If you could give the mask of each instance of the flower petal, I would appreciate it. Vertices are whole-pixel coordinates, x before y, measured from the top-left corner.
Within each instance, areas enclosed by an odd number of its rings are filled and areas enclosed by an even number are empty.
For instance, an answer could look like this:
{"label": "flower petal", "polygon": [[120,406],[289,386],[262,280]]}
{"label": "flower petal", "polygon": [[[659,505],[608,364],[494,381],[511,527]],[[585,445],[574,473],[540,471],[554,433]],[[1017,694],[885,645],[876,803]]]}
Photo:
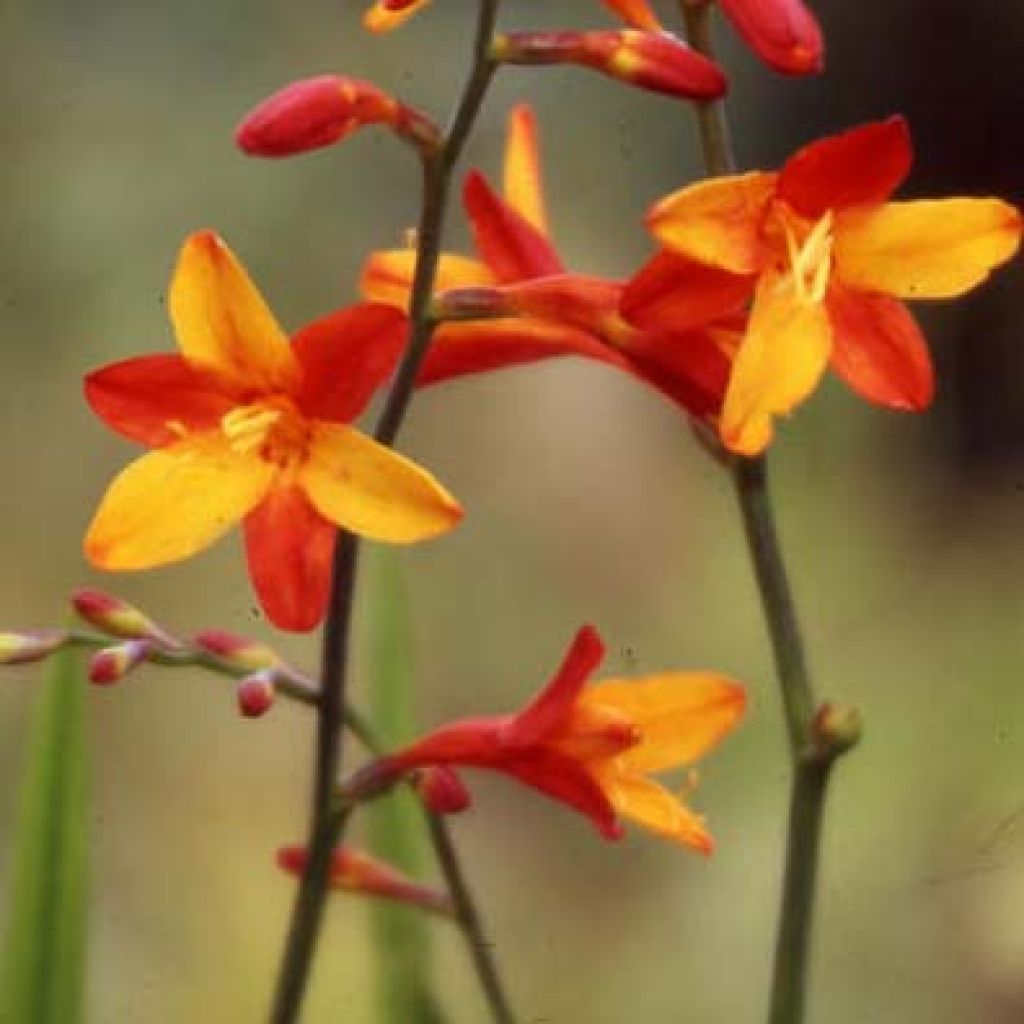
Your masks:
{"label": "flower petal", "polygon": [[446,532],[458,524],[463,514],[459,505],[430,474],[411,461],[353,429],[339,424],[318,423],[315,427],[309,450],[309,459],[299,472],[298,482],[320,514],[337,525],[369,539],[405,544],[427,539]]}
{"label": "flower petal", "polygon": [[258,458],[236,452],[221,433],[208,433],[191,437],[146,455],[130,464],[110,485],[86,535],[85,554],[95,566],[112,572],[145,569],[181,560],[207,547],[254,508],[266,496],[276,469]]}
{"label": "flower petal", "polygon": [[430,0],[409,0],[401,5],[385,0],[376,0],[372,7],[363,15],[363,27],[374,33],[386,33],[398,27],[430,3]]}
{"label": "flower petal", "polygon": [[870,401],[895,409],[922,410],[931,403],[934,392],[934,375],[928,349],[917,323],[901,301],[882,295],[849,291],[833,282],[826,300],[833,334],[832,368],[857,392]]}
{"label": "flower petal", "polygon": [[908,175],[913,158],[913,153],[908,129],[904,118],[896,116],[883,121],[870,123],[807,145],[787,161],[780,175],[779,194],[796,212],[809,219],[816,220],[830,210],[838,210],[861,205],[877,205],[885,202]]}
{"label": "flower petal", "polygon": [[478,172],[470,172],[466,179],[463,190],[463,202],[470,221],[477,250],[499,283],[503,283],[561,273],[563,269],[560,261],[550,242],[525,217],[503,201]]}
{"label": "flower petal", "polygon": [[616,763],[625,771],[643,774],[671,769],[694,762],[734,727],[742,715],[745,707],[745,693],[742,687],[728,677],[706,672],[668,673],[632,679],[612,679],[599,681],[583,692],[581,703],[614,710],[641,728],[642,741],[618,756]]}
{"label": "flower petal", "polygon": [[287,338],[244,269],[224,242],[211,230],[190,235],[183,246],[172,281],[169,299],[170,311],[180,349],[186,360],[195,367],[209,371],[226,384],[249,393],[255,391],[289,391],[297,380],[297,366]]}
{"label": "flower petal", "polygon": [[535,115],[527,104],[520,104],[511,111],[508,122],[504,164],[503,189],[506,202],[538,232],[546,238],[548,230],[541,174]]}
{"label": "flower petal", "polygon": [[985,279],[991,270],[1008,260],[1016,251],[1021,235],[1021,216],[1013,206],[994,198],[950,198],[885,204],[874,209],[850,211],[838,217],[835,227],[835,274],[850,289],[887,293],[904,299],[945,298],[960,295]]}
{"label": "flower petal", "polygon": [[311,418],[348,422],[359,416],[377,389],[393,373],[403,349],[407,333],[407,319],[401,312],[389,306],[375,303],[363,303],[337,311],[306,326],[295,335],[292,345],[302,373],[297,400],[302,413]]}
{"label": "flower petal", "polygon": [[[361,272],[359,287],[364,298],[406,310],[409,302],[416,262],[416,249],[400,249],[373,252]],[[434,287],[437,293],[456,288],[493,285],[496,279],[486,265],[472,258],[450,253],[440,253]]]}
{"label": "flower petal", "polygon": [[215,428],[224,414],[235,404],[232,398],[217,390],[215,382],[195,369],[180,356],[172,354],[154,354],[130,359],[106,366],[88,375],[84,383],[85,397],[94,412],[108,425],[123,436],[151,447],[161,447],[180,439],[185,433],[207,431]]}
{"label": "flower petal", "polygon": [[628,774],[603,768],[598,770],[597,777],[616,811],[657,834],[707,854],[713,852],[713,842],[700,817],[688,808],[662,785],[641,775]]}
{"label": "flower petal", "polygon": [[604,5],[613,11],[626,23],[635,28],[651,32],[657,32],[662,31],[662,26],[651,10],[646,0],[603,0]]}
{"label": "flower petal", "polygon": [[804,302],[796,295],[791,278],[772,272],[764,275],[758,286],[746,335],[735,360],[723,408],[720,431],[723,442],[730,449],[744,455],[755,455],[764,449],[772,438],[772,416],[787,413],[811,392],[827,364],[831,346],[831,334],[826,310],[821,303]]}
{"label": "flower petal", "polygon": [[261,605],[269,620],[280,629],[306,632],[316,627],[322,619],[329,595],[332,559],[337,529],[316,511],[299,488],[284,483],[272,487],[264,500],[246,516],[243,526],[249,574]]}
{"label": "flower petal", "polygon": [[767,257],[760,237],[761,227],[769,202],[775,193],[778,176],[772,173],[751,172],[745,174],[713,178],[683,188],[661,200],[648,214],[647,224],[657,240],[669,250],[702,263],[739,274],[749,274],[759,270]]}

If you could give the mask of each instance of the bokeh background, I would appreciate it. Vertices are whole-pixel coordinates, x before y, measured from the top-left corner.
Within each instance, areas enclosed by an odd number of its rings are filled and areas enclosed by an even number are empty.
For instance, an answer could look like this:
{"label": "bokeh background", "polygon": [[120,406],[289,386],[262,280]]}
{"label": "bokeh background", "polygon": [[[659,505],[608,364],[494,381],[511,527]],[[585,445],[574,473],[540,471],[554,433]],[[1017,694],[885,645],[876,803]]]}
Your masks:
{"label": "bokeh background", "polygon": [[[514,708],[547,676],[581,621],[597,622],[609,643],[611,672],[713,666],[749,681],[752,703],[747,724],[703,766],[696,804],[708,813],[720,850],[706,861],[634,832],[621,844],[601,844],[584,821],[501,780],[479,779],[475,811],[455,823],[523,1024],[616,1024],[635,1019],[720,1024],[761,1019],[769,980],[786,800],[787,760],[768,647],[727,478],[700,454],[679,414],[656,395],[599,367],[565,362],[455,383],[419,396],[400,442],[460,496],[471,515],[452,537],[401,555],[411,597],[419,720]],[[172,5],[118,0],[9,0],[0,11],[0,197],[0,621],[9,626],[55,622],[74,585],[111,585],[174,627],[222,626],[271,637],[247,590],[236,536],[196,561],[143,576],[108,580],[84,566],[79,539],[107,479],[134,453],[89,416],[79,393],[82,372],[108,361],[172,345],[163,299],[175,252],[188,231],[213,225],[234,245],[286,325],[295,326],[353,298],[358,268],[369,249],[394,245],[416,216],[416,166],[384,133],[365,132],[336,150],[278,163],[245,160],[230,141],[235,120],[256,101],[292,78],[333,70],[369,77],[441,115],[457,87],[473,2],[445,0],[392,37],[376,40],[359,31],[362,0],[180,0]],[[838,771],[827,821],[810,1018],[835,1024],[1009,1022],[1024,1019],[1024,294],[1019,263],[962,302],[921,309],[942,380],[935,408],[914,418],[868,408],[832,381],[782,430],[771,459],[782,533],[821,691],[863,709],[867,738]],[[151,670],[119,688],[90,694],[93,878],[89,1004],[93,1022],[258,1021],[264,1015],[293,885],[273,867],[273,849],[303,835],[312,728],[308,714],[284,706],[259,723],[240,722],[223,680]],[[765,70],[720,26],[721,58],[732,74],[731,112],[742,165],[771,167],[814,135],[900,110],[910,118],[919,158],[906,194],[993,193],[1023,198],[1024,7],[1006,0],[896,0],[882,5],[825,0],[818,7],[829,44],[828,72],[816,81],[786,81]],[[639,216],[652,200],[700,173],[693,126],[686,107],[571,70],[501,73],[467,160],[496,174],[505,112],[522,97],[539,110],[554,231],[568,263],[581,270],[623,276],[648,252]],[[361,904],[334,901],[306,1020],[371,1024],[375,964]],[[0,871],[5,867],[37,672],[17,669],[0,686]],[[435,931],[436,982],[453,1023],[486,1019],[458,936],[442,927]],[[560,27],[609,24],[595,0],[507,0],[507,25]],[[298,637],[283,646],[312,668],[316,643]],[[452,247],[466,246],[459,210],[449,219]]]}

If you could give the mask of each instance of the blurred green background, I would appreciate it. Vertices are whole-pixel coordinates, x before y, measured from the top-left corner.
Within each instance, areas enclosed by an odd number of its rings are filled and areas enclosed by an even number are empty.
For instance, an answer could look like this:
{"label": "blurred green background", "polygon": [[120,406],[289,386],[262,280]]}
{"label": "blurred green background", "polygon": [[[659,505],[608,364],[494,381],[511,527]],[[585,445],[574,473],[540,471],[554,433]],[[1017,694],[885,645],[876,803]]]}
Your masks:
{"label": "blurred green background", "polygon": [[[678,413],[659,397],[600,367],[566,362],[451,384],[418,397],[400,442],[458,494],[470,516],[453,536],[402,555],[411,595],[419,721],[515,708],[548,676],[578,624],[593,620],[609,642],[609,673],[714,666],[750,683],[748,723],[703,766],[695,804],[707,812],[720,849],[706,861],[635,832],[619,845],[599,843],[585,821],[500,779],[475,779],[476,810],[454,823],[523,1024],[618,1024],[631,1019],[727,1024],[761,1019],[769,982],[788,771],[768,646],[727,479],[699,453]],[[84,582],[112,587],[182,631],[214,625],[270,636],[247,591],[237,534],[197,560],[136,578],[101,578],[82,563],[79,539],[108,478],[135,453],[90,416],[80,396],[81,374],[102,363],[172,345],[163,296],[177,248],[190,230],[212,225],[235,247],[285,324],[293,327],[353,298],[356,272],[369,249],[394,245],[416,217],[416,165],[381,132],[365,132],[336,150],[278,163],[246,160],[231,145],[232,126],[250,106],[290,79],[335,70],[371,78],[440,116],[456,89],[473,2],[444,0],[393,37],[377,40],[360,32],[361,0],[130,1],[10,0],[0,9],[1,61],[0,430],[0,622],[36,626],[59,619],[65,594]],[[771,457],[780,524],[821,691],[863,708],[867,739],[838,771],[827,823],[810,1018],[835,1024],[1009,1022],[1024,1019],[1024,368],[1021,355],[1022,285],[1019,263],[964,301],[921,310],[940,367],[940,396],[929,414],[910,418],[865,407],[832,381],[783,429]],[[89,1003],[92,1022],[258,1021],[267,1006],[293,884],[273,866],[273,850],[303,836],[312,724],[308,713],[283,706],[258,723],[239,721],[227,682],[153,669],[112,690],[91,692],[93,893]],[[766,71],[721,27],[738,154],[743,165],[770,167],[814,135],[899,110],[909,115],[920,158],[906,194],[995,193],[1021,200],[1024,9],[1008,1],[908,0],[868,5],[829,0],[818,5],[830,49],[826,76],[789,82]],[[593,273],[628,274],[648,252],[640,215],[653,199],[699,174],[694,130],[686,107],[567,69],[499,75],[467,160],[497,174],[504,113],[524,97],[539,110],[555,235],[569,265]],[[306,1020],[370,1024],[374,966],[363,906],[340,897],[333,903]],[[9,671],[0,688],[0,871],[5,867],[37,671]],[[486,1019],[457,934],[436,928],[436,983],[455,1024]],[[595,0],[507,0],[509,26],[609,25]],[[282,646],[312,668],[316,642],[300,637]],[[454,209],[449,238],[464,248],[466,227]]]}

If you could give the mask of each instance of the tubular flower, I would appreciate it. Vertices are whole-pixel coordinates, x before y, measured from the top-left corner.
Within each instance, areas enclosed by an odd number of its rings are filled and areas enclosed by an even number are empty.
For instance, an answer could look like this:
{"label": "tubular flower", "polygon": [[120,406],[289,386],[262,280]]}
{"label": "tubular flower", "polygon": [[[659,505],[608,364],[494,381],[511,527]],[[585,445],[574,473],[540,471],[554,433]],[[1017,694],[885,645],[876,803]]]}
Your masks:
{"label": "tubular flower", "polygon": [[458,721],[440,728],[401,751],[370,764],[357,775],[352,789],[370,791],[420,767],[443,765],[491,770],[508,775],[587,815],[606,839],[620,838],[619,814],[663,836],[708,854],[714,845],[700,818],[650,775],[689,764],[717,743],[738,722],[746,703],[743,689],[732,680],[710,673],[667,673],[630,680],[612,679],[584,686],[602,659],[605,648],[593,627],[581,628],[551,683],[518,714]]}
{"label": "tubular flower", "polygon": [[[788,413],[811,392],[828,363],[856,391],[872,402],[892,408],[922,410],[933,396],[933,370],[922,334],[901,299],[951,298],[971,289],[1013,254],[1020,240],[1021,216],[1012,206],[993,197],[887,202],[908,171],[913,156],[905,122],[897,116],[813,143],[796,153],[778,173],[754,172],[708,180],[670,194],[652,209],[647,222],[657,240],[680,257],[733,273],[754,297],[749,322],[733,366],[719,427],[726,447],[745,455],[760,453],[771,440],[773,416]],[[694,300],[692,280],[680,273],[674,287],[662,284],[679,304]]]}
{"label": "tubular flower", "polygon": [[141,570],[183,559],[209,546],[235,523],[242,520],[251,579],[268,617],[282,629],[309,630],[321,619],[326,601],[336,526],[382,542],[410,543],[451,530],[461,517],[460,507],[426,471],[348,426],[393,369],[405,337],[405,318],[385,306],[364,304],[340,310],[301,329],[290,343],[241,265],[219,236],[207,231],[192,235],[184,244],[171,285],[168,303],[181,354],[152,354],[108,366],[86,377],[85,394],[94,411],[117,432],[154,450],[128,466],[109,486],[85,538],[85,553],[94,566],[111,571]]}
{"label": "tubular flower", "polygon": [[[443,323],[434,334],[417,381],[425,385],[460,376],[572,354],[613,366],[653,386],[692,415],[712,419],[719,411],[729,372],[730,354],[738,339],[736,319],[730,316],[746,299],[746,286],[733,275],[689,262],[690,271],[700,283],[698,298],[671,303],[671,316],[651,316],[641,328],[626,322],[619,314],[619,302],[634,289],[623,282],[567,273],[549,237],[534,118],[529,106],[519,106],[510,115],[504,167],[504,196],[499,196],[480,173],[471,172],[465,181],[463,199],[480,259],[442,252],[436,282],[441,313],[480,302],[480,315],[505,319]],[[408,304],[416,258],[413,249],[401,249],[372,253],[360,277],[363,297],[405,308]],[[651,269],[643,269],[636,282],[646,291]],[[708,308],[719,320],[709,326]],[[687,262],[673,258],[674,267]]]}

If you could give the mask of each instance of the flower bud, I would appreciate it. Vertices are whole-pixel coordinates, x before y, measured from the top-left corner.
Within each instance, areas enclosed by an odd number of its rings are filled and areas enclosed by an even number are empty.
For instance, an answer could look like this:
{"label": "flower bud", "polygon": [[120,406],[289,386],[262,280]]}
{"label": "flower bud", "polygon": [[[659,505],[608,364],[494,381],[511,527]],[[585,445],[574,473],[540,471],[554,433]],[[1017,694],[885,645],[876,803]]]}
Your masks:
{"label": "flower bud", "polygon": [[105,633],[128,640],[149,640],[165,646],[178,646],[178,642],[140,610],[121,598],[95,589],[85,588],[75,592],[72,597],[72,606],[79,617]]}
{"label": "flower bud", "polygon": [[[329,878],[331,889],[351,893],[385,898],[447,915],[452,913],[450,901],[446,895],[417,883],[391,866],[361,851],[341,846],[332,855]],[[277,864],[288,873],[302,875],[308,860],[307,850],[300,846],[288,846],[278,851]]]}
{"label": "flower bud", "polygon": [[492,45],[492,56],[498,62],[525,65],[540,65],[570,63],[584,66],[636,87],[679,98],[705,100],[720,98],[728,88],[725,75],[713,62],[669,34],[626,29],[618,31],[581,32],[567,31],[545,32],[521,32],[498,35]]}
{"label": "flower bud", "polygon": [[147,660],[154,646],[150,640],[138,639],[101,649],[89,660],[88,673],[90,681],[98,685],[109,685],[121,680],[140,664]]}
{"label": "flower bud", "polygon": [[69,638],[69,633],[61,630],[38,630],[22,632],[0,632],[0,665],[14,665],[35,662],[42,660],[65,644]]}
{"label": "flower bud", "polygon": [[826,702],[819,707],[814,716],[811,725],[811,740],[815,751],[818,755],[831,759],[847,751],[860,741],[863,730],[863,719],[857,708],[851,706]]}
{"label": "flower bud", "polygon": [[471,803],[470,793],[456,772],[450,768],[438,765],[427,768],[421,771],[415,784],[418,794],[426,808],[434,814],[444,815],[460,813],[468,808]]}
{"label": "flower bud", "polygon": [[824,45],[821,30],[815,18],[801,0],[719,0],[722,9],[751,48],[767,65],[784,74],[799,75],[817,73],[822,70]]}
{"label": "flower bud", "polygon": [[271,669],[265,669],[243,678],[239,683],[237,689],[237,695],[239,710],[244,717],[260,717],[270,710],[275,698],[275,672]]}
{"label": "flower bud", "polygon": [[267,157],[280,157],[298,154],[335,144],[363,126],[382,123],[421,149],[431,149],[439,145],[440,135],[436,126],[426,118],[368,82],[343,76],[324,75],[291,83],[261,103],[244,118],[236,132],[236,143],[246,154]]}
{"label": "flower bud", "polygon": [[229,667],[241,672],[253,672],[265,669],[277,668],[283,665],[283,659],[269,646],[234,633],[223,630],[205,630],[195,635],[192,640],[192,646],[197,650],[215,657]]}

